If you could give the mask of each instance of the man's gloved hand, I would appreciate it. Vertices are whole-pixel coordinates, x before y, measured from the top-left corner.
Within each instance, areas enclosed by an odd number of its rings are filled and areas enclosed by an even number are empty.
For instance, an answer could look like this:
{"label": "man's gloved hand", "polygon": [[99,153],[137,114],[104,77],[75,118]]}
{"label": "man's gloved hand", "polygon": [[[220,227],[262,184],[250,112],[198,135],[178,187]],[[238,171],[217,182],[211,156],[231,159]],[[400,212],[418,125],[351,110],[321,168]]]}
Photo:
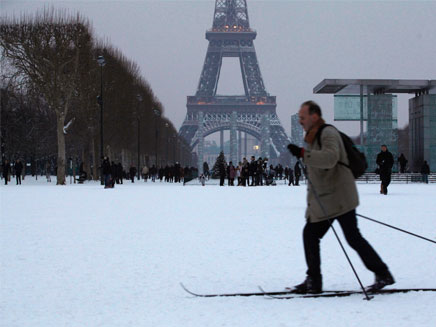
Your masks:
{"label": "man's gloved hand", "polygon": [[298,158],[302,157],[304,154],[304,148],[298,146],[294,144],[289,144],[287,147],[292,155]]}

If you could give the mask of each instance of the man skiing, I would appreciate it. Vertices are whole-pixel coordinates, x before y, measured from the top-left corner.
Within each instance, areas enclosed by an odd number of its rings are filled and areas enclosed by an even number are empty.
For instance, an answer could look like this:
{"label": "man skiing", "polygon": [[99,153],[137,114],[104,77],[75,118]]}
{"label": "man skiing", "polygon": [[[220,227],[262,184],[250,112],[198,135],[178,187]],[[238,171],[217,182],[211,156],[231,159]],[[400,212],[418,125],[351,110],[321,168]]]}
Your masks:
{"label": "man skiing", "polygon": [[357,221],[355,209],[359,204],[357,190],[354,177],[350,169],[343,164],[349,164],[347,155],[339,132],[332,126],[323,127],[320,137],[321,142],[317,142],[318,132],[324,123],[320,107],[314,101],[307,101],[301,105],[299,112],[299,121],[306,133],[305,137],[306,147],[302,148],[293,144],[288,145],[289,150],[296,158],[302,158],[307,168],[307,172],[311,181],[308,185],[308,190],[306,216],[307,221],[303,231],[303,238],[306,262],[308,267],[307,276],[304,282],[295,286],[294,291],[298,293],[322,293],[322,278],[320,266],[320,241],[327,232],[334,220],[338,221],[348,243],[359,255],[366,267],[375,274],[375,283],[368,287],[368,291],[376,291],[395,282],[388,268],[368,242],[363,238],[357,226]]}

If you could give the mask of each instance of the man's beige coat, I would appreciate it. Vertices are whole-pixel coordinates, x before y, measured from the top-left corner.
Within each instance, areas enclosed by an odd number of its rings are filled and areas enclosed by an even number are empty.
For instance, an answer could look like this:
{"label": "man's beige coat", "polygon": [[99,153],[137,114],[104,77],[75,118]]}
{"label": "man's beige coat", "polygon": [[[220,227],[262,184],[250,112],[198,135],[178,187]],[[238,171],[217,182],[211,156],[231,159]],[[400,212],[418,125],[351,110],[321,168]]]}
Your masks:
{"label": "man's beige coat", "polygon": [[312,223],[318,222],[339,216],[356,208],[359,203],[356,185],[354,177],[350,169],[345,166],[337,163],[341,162],[348,165],[348,158],[339,132],[332,126],[327,126],[322,130],[321,139],[321,149],[316,138],[313,143],[306,145],[304,155],[304,162],[307,167],[308,175],[326,211],[326,216],[320,205],[316,199],[311,185],[308,183],[307,203],[306,218]]}

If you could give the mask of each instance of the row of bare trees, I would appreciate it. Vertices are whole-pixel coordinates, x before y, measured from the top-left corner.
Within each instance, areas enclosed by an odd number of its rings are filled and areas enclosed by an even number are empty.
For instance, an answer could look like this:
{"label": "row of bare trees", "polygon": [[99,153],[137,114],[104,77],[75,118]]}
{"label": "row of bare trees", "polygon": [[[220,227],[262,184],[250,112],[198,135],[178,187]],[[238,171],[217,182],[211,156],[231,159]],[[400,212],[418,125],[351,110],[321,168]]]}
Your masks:
{"label": "row of bare trees", "polygon": [[[2,17],[0,23],[1,69],[1,158],[13,159],[18,157],[40,159],[56,155],[57,184],[65,184],[66,157],[80,157],[85,171],[98,178],[100,161],[101,109],[99,105],[103,104],[103,136],[104,154],[115,160],[137,165],[137,157],[141,165],[162,164],[178,161],[187,166],[192,162],[189,146],[183,139],[178,137],[176,129],[170,121],[164,117],[164,107],[154,95],[150,86],[141,76],[138,66],[113,47],[95,39],[88,21],[79,15],[71,15],[63,11],[47,9],[32,16],[22,16],[18,18]],[[100,67],[96,59],[100,56],[104,57],[105,65]]]}

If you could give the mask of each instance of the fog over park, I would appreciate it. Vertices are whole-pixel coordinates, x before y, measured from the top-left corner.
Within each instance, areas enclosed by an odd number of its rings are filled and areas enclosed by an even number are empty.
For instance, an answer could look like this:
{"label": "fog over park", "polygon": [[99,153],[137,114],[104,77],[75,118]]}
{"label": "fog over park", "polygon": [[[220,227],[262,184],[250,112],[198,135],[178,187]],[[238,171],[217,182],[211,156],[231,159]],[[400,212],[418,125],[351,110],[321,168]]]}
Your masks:
{"label": "fog over park", "polygon": [[[343,1],[339,2],[321,1],[247,1],[250,24],[258,33],[255,44],[261,71],[267,91],[277,98],[277,112],[284,128],[290,135],[291,115],[296,113],[301,103],[309,98],[317,101],[323,109],[327,121],[333,122],[333,95],[313,95],[313,87],[326,78],[375,79],[436,79],[436,1],[392,1],[386,2],[364,1]],[[186,96],[195,94],[208,44],[204,32],[212,26],[215,0],[179,1],[34,1],[15,1],[1,1],[1,15],[18,16],[24,13],[33,13],[48,7],[65,8],[70,12],[78,11],[89,19],[98,37],[107,40],[140,66],[142,73],[165,108],[165,114],[179,129],[186,114]],[[243,87],[239,65],[237,58],[225,58],[221,72],[218,93],[224,95],[243,94]],[[398,127],[404,127],[408,122],[408,99],[414,95],[398,95]],[[359,123],[337,122],[337,126],[352,135],[359,135]]]}

